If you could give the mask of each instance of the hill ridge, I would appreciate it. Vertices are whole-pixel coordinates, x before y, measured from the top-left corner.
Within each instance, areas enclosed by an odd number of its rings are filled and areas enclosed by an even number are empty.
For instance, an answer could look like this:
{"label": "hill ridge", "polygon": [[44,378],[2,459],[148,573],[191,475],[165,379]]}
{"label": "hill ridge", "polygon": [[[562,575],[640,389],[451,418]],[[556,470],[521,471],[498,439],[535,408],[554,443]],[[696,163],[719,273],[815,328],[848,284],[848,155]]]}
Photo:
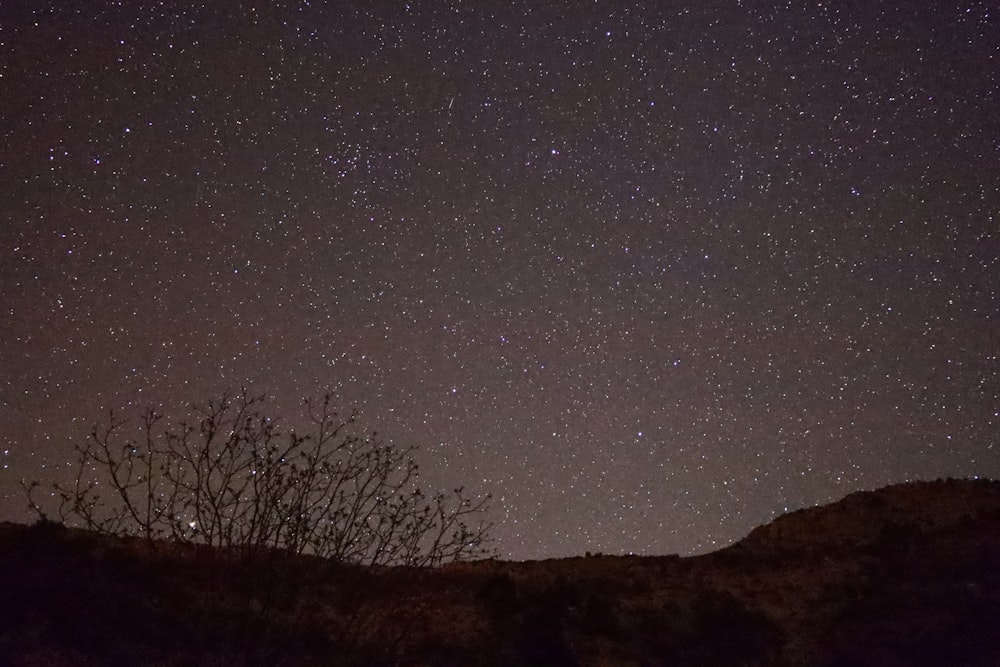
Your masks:
{"label": "hill ridge", "polygon": [[855,491],[836,501],[791,511],[755,528],[745,537],[731,546],[746,550],[810,548],[817,549],[865,544],[877,539],[886,531],[910,529],[926,531],[942,530],[981,516],[1000,513],[1000,481],[982,478],[903,482],[869,490]]}
{"label": "hill ridge", "polygon": [[365,568],[267,552],[248,558],[206,547],[146,543],[140,539],[107,538],[50,524],[0,526],[0,665],[266,665],[533,665],[750,665],[788,667],[803,665],[962,665],[981,667],[1000,665],[1000,639],[995,634],[1000,608],[1000,483],[987,480],[951,480],[903,484],[854,493],[836,502],[785,514],[728,548],[698,556],[592,556],[522,562],[490,560],[423,569],[397,567]]}

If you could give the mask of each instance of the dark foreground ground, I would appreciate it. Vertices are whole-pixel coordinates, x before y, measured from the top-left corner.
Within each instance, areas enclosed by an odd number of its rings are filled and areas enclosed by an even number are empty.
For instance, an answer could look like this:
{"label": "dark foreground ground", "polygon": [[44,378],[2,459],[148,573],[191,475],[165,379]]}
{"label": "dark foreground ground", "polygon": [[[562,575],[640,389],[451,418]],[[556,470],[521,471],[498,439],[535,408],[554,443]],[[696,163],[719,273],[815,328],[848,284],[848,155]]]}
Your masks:
{"label": "dark foreground ground", "polygon": [[792,513],[756,530],[739,544],[715,553],[692,558],[596,556],[527,563],[489,561],[428,570],[353,568],[312,559],[265,556],[242,560],[211,549],[106,538],[53,525],[0,525],[0,667],[11,665],[637,665],[799,665],[1000,666],[1000,482],[948,481],[909,484],[854,494],[835,504]]}

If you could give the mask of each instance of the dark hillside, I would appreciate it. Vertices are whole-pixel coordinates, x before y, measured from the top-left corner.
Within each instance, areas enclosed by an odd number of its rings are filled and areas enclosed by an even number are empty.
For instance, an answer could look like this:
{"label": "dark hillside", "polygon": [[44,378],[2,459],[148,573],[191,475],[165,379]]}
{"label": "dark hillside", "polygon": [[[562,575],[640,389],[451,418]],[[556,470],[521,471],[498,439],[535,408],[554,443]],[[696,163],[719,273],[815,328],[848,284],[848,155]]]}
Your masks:
{"label": "dark hillside", "polygon": [[106,538],[54,525],[0,525],[0,665],[345,665],[945,665],[1000,666],[1000,482],[949,481],[908,484],[854,494],[834,504],[794,512],[752,532],[744,541],[716,553],[691,558],[594,556],[524,563],[496,561],[456,564],[433,570],[346,567],[315,559],[260,552],[251,556],[172,544]]}

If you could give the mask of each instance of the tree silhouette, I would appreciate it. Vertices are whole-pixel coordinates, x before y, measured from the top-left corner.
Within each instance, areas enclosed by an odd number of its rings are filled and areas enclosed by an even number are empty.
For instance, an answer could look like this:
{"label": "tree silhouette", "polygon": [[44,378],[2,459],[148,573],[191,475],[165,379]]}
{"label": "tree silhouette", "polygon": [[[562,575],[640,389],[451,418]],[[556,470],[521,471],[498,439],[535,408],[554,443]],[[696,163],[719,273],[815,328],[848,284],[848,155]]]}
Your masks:
{"label": "tree silhouette", "polygon": [[[490,525],[484,520],[489,498],[469,499],[460,487],[449,493],[426,494],[418,485],[418,467],[413,457],[416,448],[382,444],[375,433],[363,437],[351,434],[356,414],[341,418],[333,407],[333,395],[305,403],[309,427],[306,433],[283,429],[263,412],[265,397],[250,395],[244,390],[192,406],[194,417],[172,426],[151,407],[143,411],[133,438],[125,433],[128,420],[110,411],[106,421],[94,426],[85,445],[77,447],[76,475],[72,484],[53,484],[60,520],[105,534],[174,540],[251,551],[269,549],[360,564],[425,566],[486,556]],[[26,484],[29,505],[43,520],[47,517],[35,497],[39,482]]]}

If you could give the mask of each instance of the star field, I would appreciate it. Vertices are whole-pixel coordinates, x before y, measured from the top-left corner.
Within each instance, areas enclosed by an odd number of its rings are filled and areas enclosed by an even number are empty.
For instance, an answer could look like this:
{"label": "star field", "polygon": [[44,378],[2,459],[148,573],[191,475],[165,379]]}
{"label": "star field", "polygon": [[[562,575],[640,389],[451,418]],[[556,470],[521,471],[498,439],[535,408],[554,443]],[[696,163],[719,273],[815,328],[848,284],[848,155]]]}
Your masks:
{"label": "star field", "polygon": [[0,520],[28,520],[18,481],[69,478],[74,447],[106,408],[155,404],[176,415],[184,404],[243,386],[272,395],[276,413],[291,421],[298,400],[331,390],[392,442],[418,445],[429,484],[492,494],[496,545],[502,557],[522,559],[600,552],[695,553],[722,547],[786,510],[835,499],[854,490],[914,479],[1000,475],[1000,18],[991,2],[421,2],[412,2],[7,3],[0,10]]}

